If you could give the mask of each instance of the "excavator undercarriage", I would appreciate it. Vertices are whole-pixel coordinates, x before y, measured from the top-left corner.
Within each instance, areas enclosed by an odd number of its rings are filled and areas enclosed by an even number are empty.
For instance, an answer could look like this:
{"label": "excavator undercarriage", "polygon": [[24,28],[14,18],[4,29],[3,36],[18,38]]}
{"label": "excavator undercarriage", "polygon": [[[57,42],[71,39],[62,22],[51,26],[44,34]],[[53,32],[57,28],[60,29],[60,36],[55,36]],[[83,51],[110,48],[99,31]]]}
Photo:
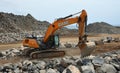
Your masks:
{"label": "excavator undercarriage", "polygon": [[[59,47],[59,36],[57,35],[54,35],[50,36],[50,37],[47,43],[43,43],[41,42],[42,36],[40,40],[40,37],[38,40],[38,37],[32,37],[34,38],[30,37],[26,37],[30,40],[31,38],[31,40],[34,39],[35,40],[36,38],[36,42],[38,42],[40,44],[38,48],[31,48],[26,46],[26,49],[23,50],[23,55],[27,57],[29,57],[33,59],[46,58],[60,57],[63,57],[65,55],[65,51],[63,51],[55,48]],[[26,41],[29,42],[31,41]]]}
{"label": "excavator undercarriage", "polygon": [[63,57],[65,55],[65,51],[54,49],[46,50],[32,49],[28,48],[23,51],[24,55],[25,56],[30,58],[33,59],[47,58],[59,57]]}

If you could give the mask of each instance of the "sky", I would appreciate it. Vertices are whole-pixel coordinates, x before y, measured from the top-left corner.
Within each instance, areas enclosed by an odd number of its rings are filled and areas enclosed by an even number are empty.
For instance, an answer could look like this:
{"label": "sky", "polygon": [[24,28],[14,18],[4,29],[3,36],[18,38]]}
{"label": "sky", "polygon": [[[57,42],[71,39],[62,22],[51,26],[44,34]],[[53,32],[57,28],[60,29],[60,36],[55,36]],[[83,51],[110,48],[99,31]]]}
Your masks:
{"label": "sky", "polygon": [[[47,21],[51,23],[55,21],[54,20],[58,18],[67,16],[71,14],[73,14],[82,10],[83,9],[85,9],[87,11],[88,17],[88,25],[89,23],[100,22],[106,22],[113,25],[118,26],[120,26],[120,0],[0,0],[0,12],[4,12],[11,13],[18,15],[27,15],[28,13],[32,15],[35,19],[42,21]],[[68,26],[71,28],[77,27],[74,25],[70,25],[72,26]]]}

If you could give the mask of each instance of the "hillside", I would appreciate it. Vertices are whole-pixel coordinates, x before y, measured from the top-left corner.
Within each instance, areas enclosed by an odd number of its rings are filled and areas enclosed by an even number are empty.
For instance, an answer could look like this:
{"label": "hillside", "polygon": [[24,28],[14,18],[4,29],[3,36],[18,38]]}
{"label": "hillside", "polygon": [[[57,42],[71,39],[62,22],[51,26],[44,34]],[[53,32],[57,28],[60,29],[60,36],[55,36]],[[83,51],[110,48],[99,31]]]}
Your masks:
{"label": "hillside", "polygon": [[0,15],[0,33],[11,33],[16,32],[14,33],[29,31],[44,30],[48,27],[49,23],[50,22],[44,21],[39,21],[37,20],[29,14],[28,14],[25,16],[19,15],[15,15],[11,13],[5,13],[1,12]]}
{"label": "hillside", "polygon": [[[32,15],[28,14],[26,16],[20,15],[15,15],[11,13],[8,13],[0,12],[0,40],[1,38],[0,43],[1,43],[18,42],[16,41],[23,40],[23,38],[27,35],[32,35],[30,34],[39,35],[45,35],[45,33],[50,23],[46,21],[39,21],[35,19]],[[59,33],[61,35],[67,34],[69,33],[68,29],[64,27],[64,28],[61,29],[56,32],[57,33]]]}
{"label": "hillside", "polygon": [[[48,27],[50,23],[46,21],[40,21],[36,20],[33,16],[32,18],[32,15],[28,14],[26,16],[20,15],[15,15],[11,13],[6,13],[0,12],[0,33],[20,33],[31,32],[38,31],[42,34],[44,35],[46,30]],[[90,33],[107,33],[111,34],[120,33],[120,28],[119,26],[115,27],[110,24],[103,22],[94,22],[96,23],[92,23],[87,26],[87,32]],[[77,34],[78,31],[74,29],[70,29],[64,28],[61,29],[56,32],[62,35],[66,34],[70,34],[70,32],[73,32],[73,34]]]}
{"label": "hillside", "polygon": [[102,33],[115,34],[119,34],[120,32],[120,28],[118,27],[113,26],[110,24],[103,22],[94,22],[96,23],[92,23],[87,26],[87,32],[90,33]]}
{"label": "hillside", "polygon": [[[40,21],[36,20],[33,16],[32,18],[32,15],[28,14],[26,16],[20,15],[15,15],[11,13],[6,13],[0,12],[0,40],[1,38],[0,43],[6,43],[15,42],[23,40],[23,38],[27,35],[35,34],[36,35],[45,35],[45,33],[50,23],[46,21]],[[107,23],[103,22],[94,22],[96,23],[92,23],[87,26],[87,32],[90,33],[105,33],[114,34],[118,33],[116,34],[120,33],[120,28],[119,26],[115,27]],[[76,29],[69,29],[65,27],[63,28],[62,28],[56,31],[57,34],[67,36],[74,36],[78,35],[78,30]]]}

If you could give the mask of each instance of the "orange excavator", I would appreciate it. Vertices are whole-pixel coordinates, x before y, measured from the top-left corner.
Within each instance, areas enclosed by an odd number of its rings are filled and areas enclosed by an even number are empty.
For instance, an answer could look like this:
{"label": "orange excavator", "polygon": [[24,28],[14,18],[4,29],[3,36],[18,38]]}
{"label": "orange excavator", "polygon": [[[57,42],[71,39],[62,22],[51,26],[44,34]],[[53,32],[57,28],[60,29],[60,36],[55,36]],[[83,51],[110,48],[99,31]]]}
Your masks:
{"label": "orange excavator", "polygon": [[[80,48],[81,52],[85,55],[83,56],[87,56],[87,55],[91,53],[89,52],[90,53],[86,53],[88,48],[87,47],[87,43],[86,45],[87,38],[85,33],[86,29],[87,21],[87,14],[85,10],[81,10],[83,11],[73,14],[72,14],[68,16],[61,18],[60,18],[56,20],[51,24],[49,26],[44,37],[39,38],[37,37],[26,37],[23,41],[23,46],[28,47],[28,48],[24,50],[24,53],[25,55],[35,59],[38,58],[36,59],[41,58],[47,58],[56,57],[60,57],[65,55],[65,51],[57,49],[55,48],[59,47],[59,36],[54,34],[56,30],[57,30],[65,26],[70,25],[76,23],[77,23],[79,27],[78,26],[79,36],[79,41],[77,45]],[[81,13],[80,16],[72,17],[73,16],[77,14],[78,14]],[[83,51],[85,52],[82,52]]]}

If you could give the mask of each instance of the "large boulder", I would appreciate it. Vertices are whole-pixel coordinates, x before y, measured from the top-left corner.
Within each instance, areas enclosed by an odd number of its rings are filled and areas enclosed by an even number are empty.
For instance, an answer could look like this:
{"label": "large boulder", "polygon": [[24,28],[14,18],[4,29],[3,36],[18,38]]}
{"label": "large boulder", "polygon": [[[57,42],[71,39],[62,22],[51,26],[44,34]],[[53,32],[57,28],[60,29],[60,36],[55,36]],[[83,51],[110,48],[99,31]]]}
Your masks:
{"label": "large boulder", "polygon": [[79,69],[75,66],[74,65],[70,65],[61,73],[81,73]]}
{"label": "large boulder", "polygon": [[91,64],[87,65],[84,65],[80,68],[82,68],[82,72],[85,73],[95,73],[94,66]]}
{"label": "large boulder", "polygon": [[45,72],[48,73],[57,73],[56,70],[55,70],[51,68],[50,68]]}
{"label": "large boulder", "polygon": [[104,59],[97,57],[95,57],[92,61],[92,63],[96,66],[100,66],[104,64]]}
{"label": "large boulder", "polygon": [[114,67],[113,65],[109,64],[104,64],[101,66],[101,70],[105,73],[116,73],[117,71]]}

